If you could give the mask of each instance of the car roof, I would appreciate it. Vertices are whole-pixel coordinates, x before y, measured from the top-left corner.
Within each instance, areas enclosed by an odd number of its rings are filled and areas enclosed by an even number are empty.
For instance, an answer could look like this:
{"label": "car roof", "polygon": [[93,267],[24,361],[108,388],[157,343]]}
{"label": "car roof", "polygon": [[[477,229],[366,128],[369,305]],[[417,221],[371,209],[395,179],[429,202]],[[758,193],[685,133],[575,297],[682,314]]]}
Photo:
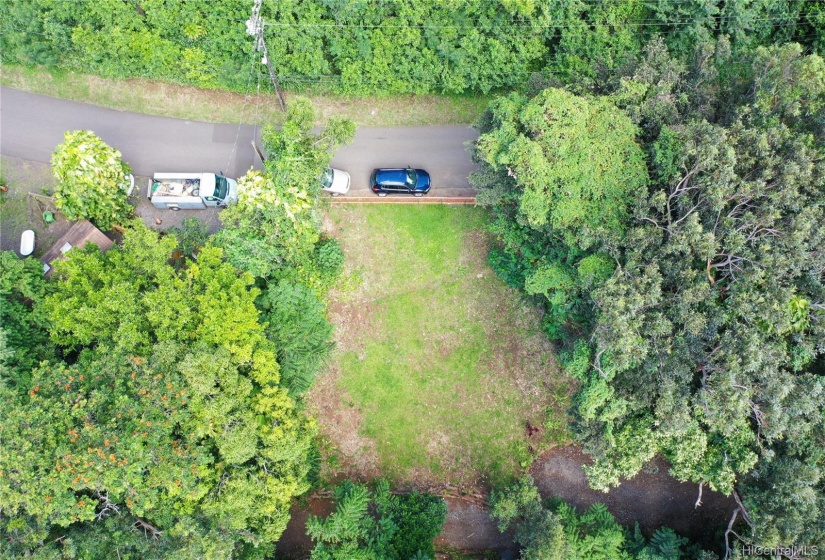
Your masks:
{"label": "car roof", "polygon": [[376,181],[381,184],[402,185],[400,186],[406,185],[407,175],[407,170],[410,168],[383,168],[376,170]]}

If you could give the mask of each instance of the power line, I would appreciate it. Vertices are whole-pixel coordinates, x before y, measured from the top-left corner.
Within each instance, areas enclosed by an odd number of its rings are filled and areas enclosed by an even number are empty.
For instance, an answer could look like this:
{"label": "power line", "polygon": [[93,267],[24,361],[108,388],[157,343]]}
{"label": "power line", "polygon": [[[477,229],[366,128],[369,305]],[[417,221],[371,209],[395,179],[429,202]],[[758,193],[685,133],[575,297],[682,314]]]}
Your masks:
{"label": "power line", "polygon": [[259,51],[263,53],[263,61],[266,65],[282,110],[286,111],[286,104],[281,90],[279,86],[278,79],[271,62],[265,40],[263,30],[265,23],[263,19],[260,15],[262,0],[255,0],[253,5],[251,17],[246,22],[247,34],[255,36],[255,52]]}
{"label": "power line", "polygon": [[[244,97],[244,101],[243,105],[242,114],[246,115],[250,104],[249,99],[249,91],[251,86],[253,75],[257,73],[258,79],[258,89],[257,93],[260,94],[260,72],[255,73],[256,65],[256,51],[253,51],[250,62],[250,65]],[[231,163],[237,150],[240,132],[243,125],[242,120],[237,124],[236,136],[231,153],[230,154],[226,168],[227,170],[231,169]],[[259,117],[258,111],[256,111],[256,124]],[[257,103],[258,109],[260,106],[260,98]]]}
{"label": "power line", "polygon": [[[669,21],[658,21],[651,17],[649,21],[627,22],[602,22],[591,20],[581,20],[575,24],[566,23],[552,24],[530,23],[516,23],[500,24],[492,20],[489,25],[455,25],[391,23],[382,23],[376,24],[332,22],[327,23],[317,22],[265,22],[265,27],[300,28],[349,28],[372,29],[433,29],[437,30],[454,29],[505,29],[509,28],[526,29],[580,29],[586,27],[600,27],[614,29],[628,28],[685,26],[699,23],[710,20],[718,23],[723,21],[736,19],[725,15],[720,15]],[[801,16],[806,14],[801,13],[796,16],[753,18],[746,20],[752,23],[775,21],[798,21]]]}
{"label": "power line", "polygon": [[[586,26],[617,28],[628,27],[636,28],[653,27],[683,26],[705,21],[719,22],[740,19],[736,14],[719,13],[696,17],[689,17],[667,21],[655,17],[643,18],[628,22],[607,22],[583,19],[573,23],[550,23],[544,24],[523,20],[537,17],[511,15],[503,21],[495,17],[503,12],[495,13],[490,17],[478,16],[467,20],[477,22],[484,21],[485,25],[457,24],[373,23],[357,23],[330,21],[322,22],[308,22],[264,21],[260,14],[260,4],[257,9],[258,22],[265,27],[333,27],[378,29],[387,28],[391,29],[402,28],[437,29],[482,29],[499,28],[536,29],[579,29]],[[786,15],[755,18],[744,18],[753,23],[776,21],[790,21],[795,20],[803,23],[803,18],[813,12],[800,10]],[[255,20],[254,17],[244,21],[233,18],[214,17],[205,12],[204,19],[208,22],[246,23],[248,33],[253,34],[249,30],[250,22]],[[580,1],[582,5],[603,6],[604,0]],[[16,30],[43,36],[53,36],[50,34],[12,27]],[[817,4],[822,0],[797,0],[801,4]],[[385,18],[395,19],[400,16],[386,13]],[[458,15],[454,9],[445,12]],[[399,0],[398,4],[402,4],[407,0]],[[253,16],[257,15],[253,5]],[[255,0],[257,5],[261,0]]]}

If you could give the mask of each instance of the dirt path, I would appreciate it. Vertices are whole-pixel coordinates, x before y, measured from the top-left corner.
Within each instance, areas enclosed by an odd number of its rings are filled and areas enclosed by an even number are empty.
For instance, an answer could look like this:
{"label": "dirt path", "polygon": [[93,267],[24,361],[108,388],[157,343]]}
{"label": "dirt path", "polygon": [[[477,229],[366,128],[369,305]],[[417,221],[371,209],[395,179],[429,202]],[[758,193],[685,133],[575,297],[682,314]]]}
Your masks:
{"label": "dirt path", "polygon": [[[668,526],[708,548],[715,548],[720,544],[715,535],[726,523],[735,507],[734,500],[706,489],[703,494],[703,506],[694,508],[698,487],[694,484],[678,482],[669,475],[666,461],[659,459],[638,475],[607,494],[588,488],[582,466],[591,461],[576,445],[554,449],[537,458],[531,470],[542,496],[547,499],[558,497],[582,510],[597,502],[604,503],[621,524],[632,528],[636,521],[647,535],[662,526]],[[485,504],[475,500],[447,497],[448,515],[442,532],[435,542],[437,550],[459,550],[467,552],[496,551],[503,558],[512,558],[516,548],[510,535],[500,533],[490,517]],[[307,558],[313,543],[305,536],[305,522],[309,514],[325,515],[334,508],[330,498],[310,499],[308,506],[293,509],[291,522],[278,544],[278,551],[289,558],[300,559]]]}
{"label": "dirt path", "polygon": [[576,445],[551,450],[537,459],[532,468],[531,472],[543,497],[548,498],[556,496],[582,510],[597,502],[603,502],[620,523],[631,528],[637,522],[648,535],[661,526],[669,526],[677,532],[709,547],[719,546],[715,536],[716,530],[726,524],[735,506],[734,499],[705,489],[703,493],[702,504],[698,509],[694,507],[698,492],[698,485],[691,483],[682,483],[669,476],[667,462],[660,458],[656,460],[634,478],[607,493],[589,489],[582,466],[591,461]]}

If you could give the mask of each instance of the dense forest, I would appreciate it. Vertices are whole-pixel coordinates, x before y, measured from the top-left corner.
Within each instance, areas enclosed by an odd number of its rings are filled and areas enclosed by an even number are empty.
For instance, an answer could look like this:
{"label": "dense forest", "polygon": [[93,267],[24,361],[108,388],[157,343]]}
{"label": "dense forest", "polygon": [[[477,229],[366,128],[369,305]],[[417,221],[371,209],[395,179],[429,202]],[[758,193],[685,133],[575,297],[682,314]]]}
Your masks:
{"label": "dense forest", "polygon": [[[519,1],[463,0],[456,2],[433,0],[371,2],[359,0],[281,0],[263,2],[261,10],[269,53],[281,82],[291,90],[317,90],[353,95],[487,92],[521,86],[539,75],[556,76],[560,81],[596,87],[605,74],[633,63],[653,36],[663,36],[671,53],[678,57],[691,56],[695,44],[725,35],[740,49],[793,41],[819,49],[825,48],[825,5],[807,0],[772,1],[672,0],[612,0],[599,2],[589,0]],[[4,61],[91,72],[109,77],[146,77],[207,87],[249,91],[264,71],[246,27],[254,1],[244,0],[176,2],[149,0],[9,1],[1,3],[0,55]]]}
{"label": "dense forest", "polygon": [[662,39],[653,39],[638,62],[597,84],[600,96],[553,87],[511,94],[494,101],[480,124],[482,134],[474,150],[484,170],[470,178],[480,191],[478,201],[493,208],[493,230],[500,242],[489,261],[508,282],[545,302],[544,330],[564,348],[561,355],[568,371],[582,383],[575,401],[573,431],[596,463],[586,468],[591,486],[604,490],[639,472],[648,460],[661,453],[671,461],[673,476],[735,496],[752,537],[757,543],[821,542],[825,533],[825,420],[823,416],[825,321],[823,200],[825,196],[825,60],[793,43],[736,52],[725,39],[697,45],[694,56],[684,61],[673,57]]}
{"label": "dense forest", "polygon": [[80,185],[81,201],[56,195],[57,206],[77,219],[94,219],[99,225],[120,224],[121,243],[104,254],[93,244],[54,264],[51,280],[45,278],[39,260],[19,260],[13,252],[0,252],[0,439],[3,445],[0,455],[0,552],[4,557],[73,558],[265,558],[287,525],[292,498],[307,491],[317,465],[316,422],[304,412],[301,398],[331,346],[331,325],[326,321],[323,297],[340,270],[344,258],[336,241],[322,237],[316,202],[321,191],[316,181],[337,144],[350,141],[355,130],[351,122],[333,120],[321,131],[313,134],[314,112],[306,103],[294,103],[284,128],[264,131],[264,147],[272,154],[264,170],[245,176],[239,202],[221,215],[225,227],[212,239],[195,218],[163,237],[146,227],[121,205],[124,165],[118,153],[88,131],[69,132],[52,159],[57,177],[70,170],[64,182]]}
{"label": "dense forest", "polygon": [[[705,487],[734,497],[737,505],[721,546],[747,545],[825,545],[825,59],[825,4],[811,0],[563,1],[502,0],[420,1],[263,1],[264,35],[279,78],[287,89],[356,96],[435,93],[497,96],[476,124],[481,136],[471,149],[481,171],[470,176],[496,242],[487,260],[500,277],[543,308],[543,330],[556,344],[563,367],[579,383],[571,414],[570,431],[595,462],[586,469],[591,487],[607,491],[662,454],[677,479],[696,483],[698,506]],[[115,249],[72,251],[47,281],[38,262],[0,253],[0,554],[37,558],[265,558],[286,526],[292,500],[309,489],[318,469],[317,427],[302,403],[333,344],[325,300],[345,261],[340,245],[322,234],[317,179],[337,147],[353,140],[354,123],[333,118],[318,132],[312,106],[296,97],[281,128],[264,130],[265,168],[239,179],[240,201],[221,213],[222,230],[211,238],[195,220],[163,237],[134,220],[120,185],[129,167],[93,133],[71,131],[55,153],[56,201],[65,215],[124,230]],[[121,78],[140,77],[243,92],[268,82],[246,27],[252,1],[176,2],[157,0],[10,1],[0,2],[2,62]],[[665,528],[648,537],[621,527],[601,506],[581,513],[561,503],[544,504],[527,478],[492,493],[492,511],[501,528],[513,530],[525,558],[712,558]],[[380,481],[372,488],[347,482],[335,488],[336,513],[308,522],[317,558],[428,558],[445,513],[443,502],[425,494],[395,495]]]}

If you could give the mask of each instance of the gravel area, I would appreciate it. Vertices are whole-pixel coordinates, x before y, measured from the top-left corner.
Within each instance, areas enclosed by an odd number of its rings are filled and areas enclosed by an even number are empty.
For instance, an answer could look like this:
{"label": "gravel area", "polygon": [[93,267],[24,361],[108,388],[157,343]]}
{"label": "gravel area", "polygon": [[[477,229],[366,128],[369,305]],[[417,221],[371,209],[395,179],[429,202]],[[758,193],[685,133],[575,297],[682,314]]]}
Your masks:
{"label": "gravel area", "polygon": [[[50,194],[55,185],[49,164],[3,156],[0,162],[0,174],[5,180],[8,191],[2,195],[4,201],[0,209],[0,249],[19,252],[21,234],[25,229],[35,230],[35,249],[34,256],[38,257],[47,251],[55,241],[67,231],[71,225],[46,199],[30,197],[29,193],[43,196]],[[207,224],[209,233],[214,233],[220,228],[219,209],[187,210],[175,211],[155,208],[146,196],[149,178],[135,176],[136,185],[130,200],[135,206],[135,213],[148,227],[162,231],[178,226],[188,217],[196,217]],[[48,226],[41,217],[44,209],[52,210],[57,220]]]}

